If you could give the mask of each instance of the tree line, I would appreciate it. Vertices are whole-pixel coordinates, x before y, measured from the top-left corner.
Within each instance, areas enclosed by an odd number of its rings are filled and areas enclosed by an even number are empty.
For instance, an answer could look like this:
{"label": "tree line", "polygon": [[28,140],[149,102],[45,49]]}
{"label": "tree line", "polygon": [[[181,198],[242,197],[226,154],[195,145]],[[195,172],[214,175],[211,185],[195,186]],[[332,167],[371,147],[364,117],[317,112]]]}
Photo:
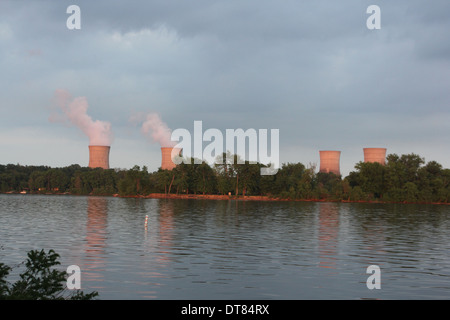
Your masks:
{"label": "tree line", "polygon": [[130,169],[95,169],[76,165],[60,168],[53,168],[45,166],[0,165],[0,192],[5,193],[23,192],[32,193],[62,193],[82,195],[102,195],[143,196],[153,193],[178,194],[196,194],[244,196],[266,196],[284,199],[299,200],[366,201],[411,202],[435,202],[448,203],[450,199],[450,171],[435,161],[425,162],[425,159],[415,154],[398,155],[390,153],[386,158],[386,164],[358,162],[348,176],[344,177],[329,173],[316,172],[315,165],[306,166],[301,163],[284,163],[275,175],[260,175],[260,169],[265,166],[259,163],[253,164],[246,161],[242,164],[238,163],[239,155],[223,154],[223,163],[211,166],[205,162],[194,164],[194,158],[178,165],[172,170],[158,170],[150,173],[147,167],[134,166]]}

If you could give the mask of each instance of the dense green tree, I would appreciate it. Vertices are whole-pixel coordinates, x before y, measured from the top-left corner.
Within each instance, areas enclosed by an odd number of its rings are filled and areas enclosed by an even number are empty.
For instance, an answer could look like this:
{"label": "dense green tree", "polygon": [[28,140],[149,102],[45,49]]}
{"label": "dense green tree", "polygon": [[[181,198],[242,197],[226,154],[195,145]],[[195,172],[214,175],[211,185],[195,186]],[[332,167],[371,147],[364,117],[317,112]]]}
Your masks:
{"label": "dense green tree", "polygon": [[317,195],[319,199],[326,199],[337,200],[342,198],[342,182],[341,177],[337,175],[332,172],[327,173],[323,172],[319,172],[317,175],[316,195]]}
{"label": "dense green tree", "polygon": [[382,198],[384,191],[385,186],[384,182],[385,172],[386,167],[379,163],[364,162],[360,162],[355,165],[356,172],[351,172],[349,175],[347,180],[351,186],[360,186],[364,192],[372,198],[377,199]]}
{"label": "dense green tree", "polygon": [[291,198],[296,198],[298,193],[299,183],[301,181],[305,171],[305,166],[300,163],[289,163],[285,164],[282,164],[281,168],[277,172],[274,184],[275,192],[280,195],[284,194]]}
{"label": "dense green tree", "polygon": [[150,180],[148,170],[145,165],[142,169],[137,165],[130,169],[126,171],[122,178],[118,182],[118,190],[119,194],[123,196],[138,195],[142,195],[148,192],[150,188]]}
{"label": "dense green tree", "polygon": [[189,163],[185,161],[177,166],[176,168],[172,170],[173,178],[174,178],[173,185],[176,189],[176,193],[180,192],[188,194],[190,191],[194,191],[194,168],[193,159],[188,159]]}
{"label": "dense green tree", "polygon": [[227,152],[218,156],[214,164],[210,165],[205,162],[198,163],[192,158],[186,159],[173,170],[160,170],[149,173],[147,167],[134,166],[130,169],[107,169],[82,167],[76,165],[60,168],[52,168],[45,166],[0,165],[0,192],[18,192],[25,190],[34,193],[61,193],[68,192],[73,194],[94,195],[108,195],[119,194],[123,196],[146,195],[152,193],[218,194],[247,195],[265,195],[282,198],[296,199],[355,200],[353,201],[376,200],[399,202],[450,202],[450,169],[445,169],[435,161],[427,162],[416,154],[397,155],[393,154],[387,155],[386,164],[360,162],[355,165],[355,169],[344,179],[331,173],[316,173],[315,166],[306,167],[301,163],[284,163],[275,175],[261,176],[260,170],[264,165],[259,163],[251,164],[247,161],[243,161],[236,155]]}
{"label": "dense green tree", "polygon": [[195,170],[193,182],[194,184],[194,189],[196,193],[198,192],[204,194],[214,194],[216,191],[216,187],[217,181],[215,173],[212,167],[205,162],[200,163],[202,164],[196,165]]}
{"label": "dense green tree", "polygon": [[444,177],[442,165],[441,165],[435,161],[431,161],[424,166],[418,169],[417,176],[417,188],[419,189],[418,200],[424,202],[433,202],[440,201],[440,191],[444,188],[445,184],[445,177]]}
{"label": "dense green tree", "polygon": [[406,182],[403,187],[403,189],[402,200],[406,202],[416,202],[418,199],[419,191],[415,183],[411,182]]}
{"label": "dense green tree", "polygon": [[439,163],[432,161],[425,164],[425,160],[416,154],[399,155],[393,154],[387,155],[387,162],[385,166],[377,163],[358,163],[355,167],[356,171],[352,171],[346,178],[352,188],[358,186],[365,195],[372,199],[381,199],[386,201],[403,202],[419,202],[448,201],[448,188],[450,181],[446,175],[445,171]]}
{"label": "dense green tree", "polygon": [[353,187],[349,187],[351,188],[349,192],[349,200],[352,201],[361,201],[366,200],[367,196],[366,195],[360,186],[355,186]]}
{"label": "dense green tree", "polygon": [[164,170],[160,168],[158,171],[153,174],[151,178],[151,182],[155,188],[157,193],[158,192],[168,194],[170,193],[173,182],[175,178],[175,172],[168,170]]}
{"label": "dense green tree", "polygon": [[[250,164],[249,161],[245,161],[244,163],[235,165],[235,170],[237,178],[236,183],[238,183],[238,189],[243,196],[250,195],[260,194],[260,189],[259,187],[261,178],[260,171],[261,166],[258,164]],[[236,194],[239,194],[238,190]]]}
{"label": "dense green tree", "polygon": [[60,264],[59,260],[59,254],[52,250],[46,252],[43,250],[31,250],[27,255],[27,259],[25,263],[26,270],[20,274],[19,278],[14,284],[10,285],[7,278],[12,268],[0,262],[0,300],[63,300],[67,299],[72,300],[90,300],[99,295],[97,292],[86,294],[82,291],[78,290],[68,293],[65,287],[66,279],[68,275],[65,271],[60,271],[54,268],[56,266]]}
{"label": "dense green tree", "polygon": [[221,155],[217,156],[214,166],[215,171],[217,179],[217,188],[220,193],[225,195],[233,191],[233,187],[235,191],[235,183],[236,175],[233,164],[234,162],[234,158],[232,154],[228,152]]}
{"label": "dense green tree", "polygon": [[45,172],[41,171],[33,171],[30,175],[28,182],[29,190],[32,191],[38,191],[41,189],[45,188],[45,180],[46,182],[45,176]]}

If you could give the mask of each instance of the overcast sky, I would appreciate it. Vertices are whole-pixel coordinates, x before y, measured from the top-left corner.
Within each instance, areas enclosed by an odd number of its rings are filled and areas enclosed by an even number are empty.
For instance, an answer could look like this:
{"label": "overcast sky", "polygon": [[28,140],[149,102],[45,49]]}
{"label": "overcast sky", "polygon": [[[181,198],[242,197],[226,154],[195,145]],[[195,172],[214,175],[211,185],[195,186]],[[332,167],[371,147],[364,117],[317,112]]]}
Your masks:
{"label": "overcast sky", "polygon": [[[48,120],[55,111],[55,91],[63,89],[75,97],[85,97],[89,106],[87,113],[95,120],[110,122],[114,137],[111,147],[110,166],[122,168],[147,165],[152,172],[160,166],[160,146],[145,139],[137,126],[128,120],[136,113],[157,112],[171,129],[184,128],[192,131],[194,120],[203,120],[203,128],[232,129],[280,129],[280,162],[319,163],[319,150],[341,150],[341,172],[346,176],[363,157],[363,147],[386,147],[388,153],[404,154],[415,153],[450,168],[450,1],[446,0],[346,0],[334,1],[266,0],[88,1],[0,0],[0,164],[19,163],[25,165],[67,166],[76,163],[87,167],[89,140],[78,128]],[[81,10],[81,30],[69,30],[66,25],[68,5],[77,4]],[[381,30],[369,30],[366,25],[368,5],[377,4],[381,10]]]}

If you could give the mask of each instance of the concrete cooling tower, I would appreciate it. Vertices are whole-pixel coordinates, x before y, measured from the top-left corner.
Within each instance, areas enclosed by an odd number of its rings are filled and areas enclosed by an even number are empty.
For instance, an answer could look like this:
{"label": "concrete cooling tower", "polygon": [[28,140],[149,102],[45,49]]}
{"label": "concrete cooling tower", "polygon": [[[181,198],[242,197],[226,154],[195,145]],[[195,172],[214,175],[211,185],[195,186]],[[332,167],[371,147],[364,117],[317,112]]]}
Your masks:
{"label": "concrete cooling tower", "polygon": [[386,148],[364,148],[364,162],[377,162],[383,165],[385,165],[386,153]]}
{"label": "concrete cooling tower", "polygon": [[161,163],[161,169],[166,170],[171,170],[176,167],[176,165],[172,160],[172,151],[174,148],[176,153],[178,156],[181,152],[181,149],[179,148],[165,147],[161,147],[162,160]]}
{"label": "concrete cooling tower", "polygon": [[92,168],[98,168],[109,169],[109,160],[110,146],[89,146],[89,167]]}
{"label": "concrete cooling tower", "polygon": [[337,175],[340,175],[340,151],[319,151],[320,155],[320,172],[327,173],[331,172]]}

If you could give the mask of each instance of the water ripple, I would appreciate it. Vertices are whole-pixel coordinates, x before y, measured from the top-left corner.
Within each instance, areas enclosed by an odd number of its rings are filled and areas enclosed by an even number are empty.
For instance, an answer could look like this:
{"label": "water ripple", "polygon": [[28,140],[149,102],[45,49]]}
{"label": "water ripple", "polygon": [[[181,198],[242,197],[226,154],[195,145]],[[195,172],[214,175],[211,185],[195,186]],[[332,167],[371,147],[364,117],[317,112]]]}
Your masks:
{"label": "water ripple", "polygon": [[[0,213],[1,261],[11,265],[21,263],[30,249],[54,249],[61,255],[62,267],[74,264],[81,266],[83,291],[98,290],[101,298],[112,299],[356,299],[447,299],[450,295],[450,212],[447,206],[276,202],[206,201],[186,200],[128,199],[96,197],[0,195]],[[381,267],[382,290],[368,290],[366,268],[373,264]],[[148,216],[148,228],[144,228],[144,216]]]}

